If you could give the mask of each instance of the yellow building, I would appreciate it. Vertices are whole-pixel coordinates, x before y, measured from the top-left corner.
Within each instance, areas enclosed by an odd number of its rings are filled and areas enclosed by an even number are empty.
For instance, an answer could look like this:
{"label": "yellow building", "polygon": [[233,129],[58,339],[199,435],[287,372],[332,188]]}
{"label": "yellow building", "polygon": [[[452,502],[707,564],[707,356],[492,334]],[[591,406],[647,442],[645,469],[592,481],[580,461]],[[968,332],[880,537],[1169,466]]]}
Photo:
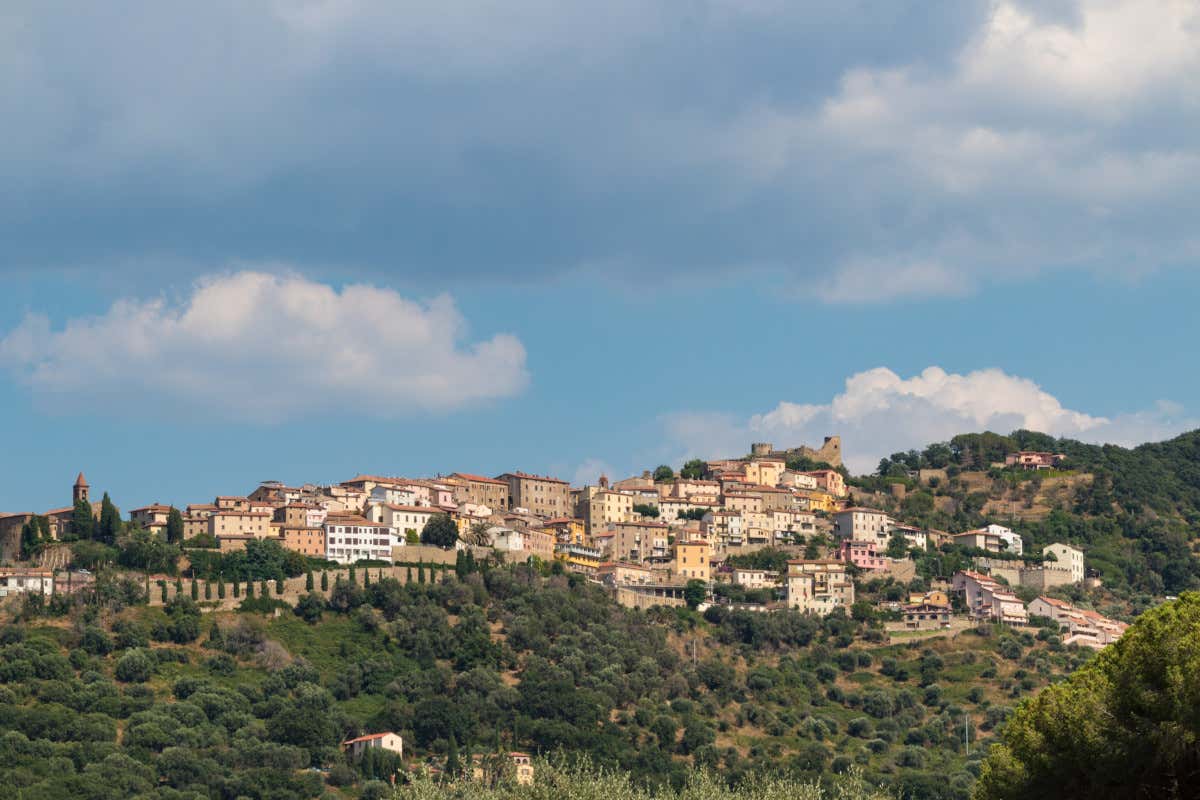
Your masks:
{"label": "yellow building", "polygon": [[710,580],[710,561],[709,554],[710,548],[706,542],[676,542],[671,547],[672,558],[671,567],[672,573],[688,580],[696,579],[706,581]]}
{"label": "yellow building", "polygon": [[745,478],[748,483],[774,487],[778,485],[786,468],[785,462],[781,460],[769,459],[760,459],[747,462],[744,467]]}
{"label": "yellow building", "polygon": [[838,509],[840,505],[834,496],[824,491],[805,491],[801,490],[797,493],[804,497],[808,500],[808,506],[810,511],[823,511],[828,513],[832,513]]}

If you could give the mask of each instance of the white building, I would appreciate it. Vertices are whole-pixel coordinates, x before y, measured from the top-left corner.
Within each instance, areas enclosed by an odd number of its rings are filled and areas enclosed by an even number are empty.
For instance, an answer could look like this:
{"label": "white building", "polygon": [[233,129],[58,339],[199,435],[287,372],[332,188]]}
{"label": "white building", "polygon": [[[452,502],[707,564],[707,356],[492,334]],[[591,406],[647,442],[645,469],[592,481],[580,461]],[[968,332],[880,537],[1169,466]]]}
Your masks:
{"label": "white building", "polygon": [[879,510],[861,507],[850,507],[834,514],[834,531],[839,538],[860,541],[872,540],[886,545],[891,529],[896,523],[887,513]]}
{"label": "white building", "polygon": [[733,583],[749,589],[755,589],[772,588],[778,584],[778,577],[775,573],[764,570],[743,569],[739,568],[733,570]]}
{"label": "white building", "polygon": [[402,539],[410,529],[419,535],[432,517],[445,512],[436,507],[389,504],[369,505],[367,515],[371,521],[382,524],[395,530]]}
{"label": "white building", "polygon": [[14,594],[35,594],[50,595],[54,593],[54,571],[34,568],[0,567],[0,597],[4,597]]}
{"label": "white building", "polygon": [[390,731],[388,732],[367,735],[344,741],[342,745],[343,749],[349,752],[353,758],[357,760],[367,751],[372,749],[388,750],[403,758],[403,748],[402,737]]}
{"label": "white building", "polygon": [[1045,565],[1047,569],[1055,569],[1066,570],[1071,574],[1071,583],[1081,583],[1085,577],[1084,556],[1081,550],[1062,543],[1056,543],[1046,546],[1043,550],[1044,554],[1054,553],[1055,561],[1046,560]]}
{"label": "white building", "polygon": [[1005,526],[990,524],[986,527],[954,535],[953,539],[956,544],[994,552],[1002,552],[1017,555],[1023,555],[1023,542],[1021,536]]}
{"label": "white building", "polygon": [[827,615],[836,608],[843,607],[847,609],[854,603],[854,586],[846,571],[846,564],[840,561],[828,560],[792,560],[788,562],[787,583],[787,604],[789,608],[822,616]]}
{"label": "white building", "polygon": [[326,559],[343,564],[351,564],[360,560],[392,561],[392,547],[404,545],[403,537],[398,539],[393,528],[356,515],[330,515],[325,522]]}

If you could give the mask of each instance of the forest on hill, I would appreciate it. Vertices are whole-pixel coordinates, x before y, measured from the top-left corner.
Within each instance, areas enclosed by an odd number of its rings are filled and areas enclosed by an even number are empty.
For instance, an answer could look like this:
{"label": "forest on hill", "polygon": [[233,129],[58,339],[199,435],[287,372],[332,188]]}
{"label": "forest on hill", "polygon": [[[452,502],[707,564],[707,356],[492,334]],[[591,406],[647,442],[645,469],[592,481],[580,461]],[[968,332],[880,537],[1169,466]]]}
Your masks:
{"label": "forest on hill", "polygon": [[871,785],[882,784],[912,798],[966,798],[979,770],[980,737],[989,738],[1020,700],[1086,662],[1090,654],[1063,647],[1056,631],[1014,632],[985,626],[950,640],[887,645],[872,613],[815,618],[792,613],[622,609],[595,585],[549,568],[483,565],[473,571],[445,572],[437,582],[402,584],[393,580],[336,585],[328,602],[314,594],[274,615],[281,601],[259,596],[242,600],[242,611],[201,614],[200,605],[183,596],[162,607],[144,606],[139,582],[103,576],[95,592],[47,606],[31,602],[0,633],[0,777],[26,800],[61,798],[285,798],[357,796],[389,764],[350,764],[337,748],[340,741],[365,732],[392,730],[404,736],[409,759],[439,765],[475,754],[519,749],[542,755],[586,756],[597,766],[628,772],[637,785],[680,787],[697,767],[716,770],[732,786],[769,773],[822,782],[857,768]]}
{"label": "forest on hill", "polygon": [[[1200,524],[1200,431],[1192,431],[1172,439],[1131,448],[1090,444],[1020,429],[1006,436],[989,432],[966,434],[883,459],[876,473],[851,480],[860,489],[886,492],[893,483],[907,489],[902,500],[889,501],[889,509],[911,523],[957,532],[992,522],[1008,525],[1024,537],[1027,552],[1038,553],[1047,543],[1066,542],[1084,548],[1088,568],[1096,571],[1110,591],[1127,602],[1141,595],[1138,607],[1146,608],[1148,598],[1200,588],[1200,563],[1194,551]],[[1066,460],[1053,471],[1021,471],[995,468],[1009,454],[1023,449],[1065,454]],[[1041,513],[1026,513],[1047,485],[1059,484],[1063,489]],[[920,470],[944,471],[945,479],[919,480]],[[1013,501],[1001,505],[994,502],[1000,496]]]}

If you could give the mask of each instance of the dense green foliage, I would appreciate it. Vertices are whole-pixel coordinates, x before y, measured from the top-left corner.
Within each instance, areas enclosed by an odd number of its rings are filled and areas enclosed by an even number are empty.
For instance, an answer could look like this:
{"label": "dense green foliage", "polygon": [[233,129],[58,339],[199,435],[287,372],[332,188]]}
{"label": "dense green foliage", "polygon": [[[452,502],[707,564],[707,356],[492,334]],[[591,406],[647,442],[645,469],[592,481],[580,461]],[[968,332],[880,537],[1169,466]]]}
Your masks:
{"label": "dense green foliage", "polygon": [[419,534],[421,543],[444,548],[454,547],[458,540],[459,535],[457,526],[447,513],[432,515]]}
{"label": "dense green foliage", "polygon": [[1003,731],[1003,744],[994,747],[985,763],[976,795],[980,800],[1019,800],[1025,798],[1179,798],[1195,796],[1195,776],[1200,764],[1200,720],[1197,716],[1200,701],[1200,595],[1189,593],[1142,616],[1116,644],[1106,649],[1087,667],[1023,705]]}
{"label": "dense green foliage", "polygon": [[[588,756],[601,766],[627,771],[637,784],[682,786],[697,767],[712,768],[732,785],[771,771],[810,782],[859,766],[872,784],[882,783],[910,798],[966,798],[976,765],[961,748],[964,713],[985,734],[1006,717],[1009,705],[1082,662],[1086,655],[1065,649],[1054,639],[989,629],[961,634],[958,641],[887,645],[872,619],[835,614],[827,618],[709,609],[703,617],[684,609],[624,610],[599,588],[576,577],[524,565],[500,567],[464,559],[455,568],[406,585],[390,579],[335,583],[329,597],[303,595],[292,613],[272,617],[280,601],[258,581],[242,582],[241,611],[202,616],[186,595],[162,608],[145,608],[139,583],[102,575],[96,591],[46,607],[31,601],[20,623],[2,630],[0,716],[9,731],[0,779],[33,797],[300,798],[351,785],[366,792],[366,777],[336,749],[340,740],[369,731],[394,730],[403,736],[410,756],[445,763],[453,742],[465,764],[472,753],[509,749]],[[127,776],[112,784],[102,777],[114,770]]]}
{"label": "dense green foliage", "polygon": [[831,781],[835,790],[831,793],[819,782],[780,778],[758,779],[732,789],[720,781],[719,777],[704,771],[693,772],[679,792],[668,788],[646,789],[631,782],[628,775],[594,768],[587,764],[561,766],[539,763],[537,767],[538,783],[531,787],[516,786],[510,779],[490,787],[466,782],[450,786],[428,778],[418,778],[396,792],[396,800],[562,800],[567,797],[573,800],[784,800],[819,800],[831,797],[841,800],[886,800],[890,795],[871,786],[854,772]]}

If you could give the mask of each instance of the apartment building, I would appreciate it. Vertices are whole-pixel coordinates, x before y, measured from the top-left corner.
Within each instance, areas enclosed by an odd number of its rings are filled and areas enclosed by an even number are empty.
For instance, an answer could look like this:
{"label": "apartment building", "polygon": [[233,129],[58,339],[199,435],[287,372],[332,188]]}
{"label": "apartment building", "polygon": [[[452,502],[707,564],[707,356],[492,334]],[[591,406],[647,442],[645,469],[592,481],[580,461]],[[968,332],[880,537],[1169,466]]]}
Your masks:
{"label": "apartment building", "polygon": [[570,501],[570,488],[568,482],[554,477],[534,475],[522,472],[510,472],[497,476],[497,480],[506,481],[509,491],[509,508],[523,508],[540,517],[549,518],[565,516],[573,512]]}
{"label": "apartment building", "polygon": [[1081,583],[1085,577],[1084,554],[1081,550],[1062,543],[1056,543],[1046,546],[1043,550],[1044,555],[1053,553],[1054,557],[1053,561],[1046,559],[1045,564],[1047,569],[1057,569],[1069,572],[1072,583]]}
{"label": "apartment building", "polygon": [[248,510],[248,503],[245,504],[246,510],[239,510],[232,508],[221,508],[218,501],[219,509],[208,517],[208,534],[219,540],[224,537],[248,536],[261,539],[272,536],[270,523],[273,517],[271,513]]}
{"label": "apartment building", "polygon": [[747,461],[742,470],[748,483],[774,487],[778,485],[786,469],[786,464],[783,460],[764,458]]}
{"label": "apartment building", "polygon": [[844,478],[841,473],[835,470],[824,469],[812,471],[805,473],[816,480],[818,488],[837,498],[844,498],[847,494],[847,489]]}
{"label": "apartment building", "polygon": [[393,528],[370,520],[360,515],[329,515],[325,524],[326,559],[343,564],[351,564],[361,560],[392,561],[392,547],[402,545],[404,540],[397,538]]}
{"label": "apartment building", "polygon": [[1005,552],[1016,555],[1023,555],[1023,541],[1020,535],[1008,528],[997,524],[990,524],[985,527],[954,535],[953,539],[956,544],[996,552]]}
{"label": "apartment building", "polygon": [[873,540],[886,546],[894,521],[887,513],[876,509],[860,507],[851,507],[834,514],[834,532],[839,538],[860,541]]}
{"label": "apartment building", "polygon": [[705,542],[677,542],[671,545],[671,572],[682,579],[710,581],[710,574],[709,547]]}
{"label": "apartment building", "polygon": [[973,617],[1008,624],[1028,624],[1028,615],[1025,606],[1008,587],[1001,584],[989,577],[972,571],[960,571],[953,576],[952,586],[954,591],[962,593],[969,611]]}
{"label": "apartment building", "polygon": [[632,521],[634,517],[633,507],[637,502],[632,493],[601,489],[591,493],[581,504],[582,517],[589,532],[606,529],[609,524]]}
{"label": "apartment building", "polygon": [[849,608],[854,602],[854,586],[847,573],[845,563],[834,560],[789,560],[786,578],[788,608],[824,616],[830,613],[836,608]]}
{"label": "apartment building", "polygon": [[287,549],[316,558],[324,558],[327,552],[324,527],[289,527],[285,525],[279,531],[280,544]]}
{"label": "apartment building", "polygon": [[838,552],[838,559],[844,562],[853,564],[860,569],[868,571],[885,570],[889,567],[889,560],[882,555],[877,548],[877,543],[875,539],[862,541],[846,539],[841,541]]}
{"label": "apartment building", "polygon": [[468,503],[485,506],[495,511],[505,510],[511,508],[509,485],[507,481],[468,473],[454,472],[444,481],[455,489],[455,499],[459,504]]}

